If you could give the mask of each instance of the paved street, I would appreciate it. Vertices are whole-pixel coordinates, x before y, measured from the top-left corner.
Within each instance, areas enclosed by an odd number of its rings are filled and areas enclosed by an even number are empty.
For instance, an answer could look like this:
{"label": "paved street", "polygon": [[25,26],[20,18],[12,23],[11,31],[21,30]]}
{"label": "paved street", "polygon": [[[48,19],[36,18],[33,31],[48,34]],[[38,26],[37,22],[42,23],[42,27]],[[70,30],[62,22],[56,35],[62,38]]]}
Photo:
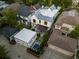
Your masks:
{"label": "paved street", "polygon": [[14,45],[10,45],[8,41],[4,36],[0,36],[0,45],[5,45],[6,48],[9,56],[12,58],[10,59],[69,59],[71,58],[67,56],[60,53],[56,51],[50,50],[52,49],[46,48],[46,49],[43,55],[39,58],[36,57],[26,52],[26,48],[25,47],[18,44]]}
{"label": "paved street", "polygon": [[[76,40],[65,35],[62,35],[62,32],[59,30],[53,29],[53,31],[50,37],[49,44],[54,45],[67,51],[74,53],[75,49],[76,49],[77,41]],[[73,44],[74,44],[74,45],[73,46]]]}

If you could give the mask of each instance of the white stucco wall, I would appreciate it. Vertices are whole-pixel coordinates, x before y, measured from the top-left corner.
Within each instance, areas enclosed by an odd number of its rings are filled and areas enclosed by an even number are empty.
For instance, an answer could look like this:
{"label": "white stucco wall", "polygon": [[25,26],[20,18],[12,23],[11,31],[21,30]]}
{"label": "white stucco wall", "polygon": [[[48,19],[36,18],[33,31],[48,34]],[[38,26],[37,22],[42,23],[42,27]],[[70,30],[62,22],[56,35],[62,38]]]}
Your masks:
{"label": "white stucco wall", "polygon": [[31,40],[29,43],[26,44],[28,44],[27,47],[31,47],[35,41],[37,37],[37,33]]}
{"label": "white stucco wall", "polygon": [[25,42],[19,39],[15,38],[15,41],[21,45],[25,46],[26,48],[28,44]]}
{"label": "white stucco wall", "polygon": [[[39,19],[37,19],[34,15],[31,17],[31,21],[32,25],[36,25],[37,24],[45,26],[49,28],[51,27],[52,23],[52,22],[45,21],[47,22],[47,25],[44,24],[45,20],[41,20],[41,23],[39,23]],[[36,21],[34,24],[33,19],[37,20]]]}
{"label": "white stucco wall", "polygon": [[[30,41],[29,43],[23,41],[14,37],[16,42],[20,44],[21,45],[25,46],[26,47],[31,47],[35,40],[36,40],[37,36],[37,33]],[[26,37],[26,39],[27,39],[27,38]]]}

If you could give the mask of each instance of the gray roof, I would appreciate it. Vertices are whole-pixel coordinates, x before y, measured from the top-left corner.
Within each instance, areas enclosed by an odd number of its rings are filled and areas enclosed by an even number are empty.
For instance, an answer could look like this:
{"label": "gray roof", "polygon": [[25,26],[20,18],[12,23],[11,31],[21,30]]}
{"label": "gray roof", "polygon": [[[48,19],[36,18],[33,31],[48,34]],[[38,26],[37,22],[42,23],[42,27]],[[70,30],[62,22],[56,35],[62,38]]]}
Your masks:
{"label": "gray roof", "polygon": [[[72,9],[74,10],[66,11],[62,12],[62,13],[59,17],[55,24],[55,25],[62,26],[63,23],[71,25],[79,25],[79,12],[78,14],[77,10]],[[69,12],[71,11],[75,13],[75,16],[69,15]]]}
{"label": "gray roof", "polygon": [[31,12],[28,6],[22,5],[21,5],[19,9],[19,13],[21,16],[28,17],[31,13]]}
{"label": "gray roof", "polygon": [[45,16],[40,13],[38,9],[35,14],[35,15],[39,20],[43,20],[47,21],[52,22],[54,21],[52,17]]}

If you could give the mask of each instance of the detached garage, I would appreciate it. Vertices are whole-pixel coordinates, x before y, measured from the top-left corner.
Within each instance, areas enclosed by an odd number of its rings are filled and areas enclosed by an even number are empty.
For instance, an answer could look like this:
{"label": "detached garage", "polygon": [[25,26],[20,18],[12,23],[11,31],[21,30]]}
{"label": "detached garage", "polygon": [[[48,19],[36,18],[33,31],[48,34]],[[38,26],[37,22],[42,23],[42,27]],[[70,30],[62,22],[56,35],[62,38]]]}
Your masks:
{"label": "detached garage", "polygon": [[37,33],[33,31],[29,30],[25,28],[23,28],[20,32],[15,35],[14,36],[15,41],[18,43],[27,47],[31,47],[32,45],[35,41],[37,37]]}

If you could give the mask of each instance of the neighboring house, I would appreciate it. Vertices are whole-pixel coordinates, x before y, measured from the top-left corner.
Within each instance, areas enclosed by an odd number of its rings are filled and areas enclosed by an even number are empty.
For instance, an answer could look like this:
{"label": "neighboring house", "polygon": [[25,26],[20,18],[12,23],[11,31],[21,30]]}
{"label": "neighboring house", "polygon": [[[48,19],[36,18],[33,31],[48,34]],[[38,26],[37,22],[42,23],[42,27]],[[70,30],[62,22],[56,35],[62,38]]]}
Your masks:
{"label": "neighboring house", "polygon": [[9,5],[8,4],[7,8],[10,8],[14,10],[18,13],[17,17],[17,21],[20,23],[21,22],[26,24],[26,26],[29,21],[30,23],[30,18],[32,14],[33,13],[42,6],[38,5],[40,4],[36,4],[32,6],[31,4],[31,6],[27,6],[23,4],[15,3],[13,3]]}
{"label": "neighboring house", "polygon": [[[15,41],[20,44],[26,47],[29,47],[30,48],[33,44],[35,41],[37,37],[37,33],[33,31],[29,30],[25,28],[23,28],[20,32],[14,35],[13,36]],[[12,40],[12,39],[11,38],[11,40]]]}
{"label": "neighboring house", "polygon": [[72,4],[77,5],[79,2],[79,0],[72,0]]}
{"label": "neighboring house", "polygon": [[55,24],[55,29],[58,29],[64,32],[70,33],[75,27],[77,25],[79,25],[79,15],[77,11],[76,10],[72,10],[70,11],[66,11],[62,12],[62,13],[59,18]]}
{"label": "neighboring house", "polygon": [[53,31],[49,39],[48,43],[50,48],[53,49],[54,49],[64,54],[71,56],[73,56],[74,53],[77,47],[77,40],[69,37],[69,36],[66,35],[71,32],[73,29],[74,31],[75,26],[78,25],[79,25],[79,13],[75,10],[69,10],[71,11],[66,11],[62,12],[62,13],[59,17],[55,24],[54,23],[55,27],[54,29],[53,27]]}
{"label": "neighboring house", "polygon": [[30,7],[22,4],[16,3],[12,3],[14,4],[10,4],[7,8],[8,8],[15,10],[18,14],[17,15],[17,19],[18,23],[20,21],[23,23],[28,24],[26,23],[30,22],[30,18],[29,20],[30,14],[32,14],[32,13],[34,9],[33,9],[31,5]]}
{"label": "neighboring house", "polygon": [[1,9],[5,8],[9,5],[5,3],[5,1],[0,1],[0,9]]}
{"label": "neighboring house", "polygon": [[41,8],[35,11],[35,14],[34,12],[32,18],[31,16],[31,20],[32,26],[33,26],[38,24],[46,27],[51,28],[51,26],[54,21],[56,16],[57,16],[58,12],[60,9],[60,7],[57,7],[57,9],[54,5],[49,8],[47,7]]}
{"label": "neighboring house", "polygon": [[27,6],[25,5],[21,5],[18,11],[18,15],[22,20],[23,18],[23,21],[26,25],[29,21],[30,23],[30,15],[31,15],[33,10],[32,7]]}

